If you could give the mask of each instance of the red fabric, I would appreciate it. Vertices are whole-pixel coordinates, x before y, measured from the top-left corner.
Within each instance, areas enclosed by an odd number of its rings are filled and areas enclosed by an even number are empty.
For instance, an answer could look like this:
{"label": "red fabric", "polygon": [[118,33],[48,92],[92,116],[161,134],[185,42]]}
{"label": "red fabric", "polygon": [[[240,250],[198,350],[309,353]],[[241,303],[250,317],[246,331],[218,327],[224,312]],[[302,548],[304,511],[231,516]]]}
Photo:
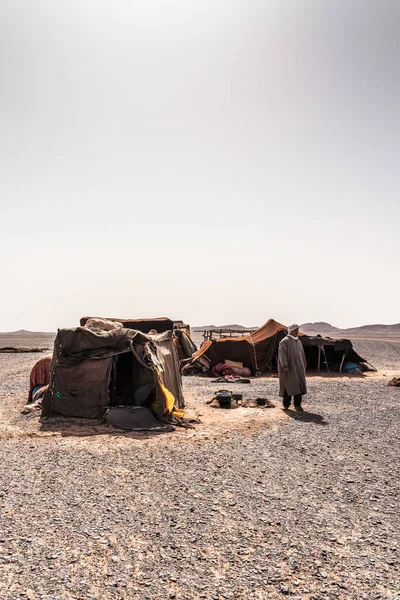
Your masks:
{"label": "red fabric", "polygon": [[243,377],[247,377],[246,378],[251,376],[251,371],[249,368],[245,367],[241,368],[235,367],[232,368],[233,374]]}
{"label": "red fabric", "polygon": [[220,362],[213,367],[212,372],[213,374],[217,376],[221,375],[223,367],[225,366],[224,363],[222,363]]}
{"label": "red fabric", "polygon": [[29,401],[31,401],[32,395],[32,390],[37,386],[44,386],[50,384],[50,367],[52,359],[52,355],[47,355],[38,360],[34,366],[31,371],[30,376],[30,380]]}

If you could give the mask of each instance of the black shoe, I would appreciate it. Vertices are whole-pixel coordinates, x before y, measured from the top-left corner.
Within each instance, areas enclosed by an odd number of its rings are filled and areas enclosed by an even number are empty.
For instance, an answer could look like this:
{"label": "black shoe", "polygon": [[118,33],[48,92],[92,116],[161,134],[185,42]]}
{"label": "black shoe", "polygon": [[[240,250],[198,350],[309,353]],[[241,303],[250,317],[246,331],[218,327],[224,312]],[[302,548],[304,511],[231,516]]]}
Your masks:
{"label": "black shoe", "polygon": [[304,412],[304,409],[300,406],[295,406],[295,410],[299,412]]}
{"label": "black shoe", "polygon": [[283,410],[288,411],[290,407],[291,406],[283,406]]}

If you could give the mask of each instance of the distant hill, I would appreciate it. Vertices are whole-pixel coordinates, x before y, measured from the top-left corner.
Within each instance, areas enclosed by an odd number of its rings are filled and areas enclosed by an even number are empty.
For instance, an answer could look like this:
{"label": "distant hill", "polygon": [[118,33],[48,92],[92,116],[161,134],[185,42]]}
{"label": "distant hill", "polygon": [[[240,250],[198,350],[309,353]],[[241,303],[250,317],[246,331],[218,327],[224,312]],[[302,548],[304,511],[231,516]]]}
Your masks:
{"label": "distant hill", "polygon": [[28,335],[34,333],[34,332],[27,330],[22,329],[20,330],[9,332],[3,332],[5,333],[9,333],[15,335]]}
{"label": "distant hill", "polygon": [[[400,337],[400,323],[388,325],[382,324],[374,324],[344,329],[339,328],[327,322],[311,322],[300,325],[300,331],[309,335],[315,335],[319,334],[337,338],[368,337]],[[235,330],[256,330],[258,327],[246,327],[238,324],[216,325],[207,325],[192,327],[192,332],[197,333],[207,330],[232,329]]]}
{"label": "distant hill", "polygon": [[326,322],[317,322],[313,323],[306,323],[301,325],[300,328],[303,333],[310,334],[318,333],[322,332],[326,333],[330,332],[332,333],[339,331],[338,328]]}
{"label": "distant hill", "polygon": [[380,337],[400,337],[400,323],[388,325],[382,324],[374,324],[344,329],[341,329],[325,322],[317,322],[315,323],[306,323],[300,326],[300,330],[308,335],[325,334],[334,337],[350,337],[354,336],[363,337]]}
{"label": "distant hill", "polygon": [[191,328],[192,331],[197,332],[201,332],[205,330],[217,330],[222,329],[243,330],[255,330],[259,327],[247,327],[237,324],[229,324],[227,325],[222,325],[218,326],[212,325],[196,326]]}
{"label": "distant hill", "polygon": [[4,335],[17,336],[25,337],[41,335],[47,335],[51,336],[51,335],[55,336],[55,332],[32,331],[31,331],[22,329],[21,330],[6,332],[0,332],[0,335]]}
{"label": "distant hill", "polygon": [[361,335],[384,336],[400,336],[400,323],[390,325],[382,324],[376,324],[360,326],[360,327],[349,328],[345,330],[340,330],[341,334],[343,332],[349,335]]}

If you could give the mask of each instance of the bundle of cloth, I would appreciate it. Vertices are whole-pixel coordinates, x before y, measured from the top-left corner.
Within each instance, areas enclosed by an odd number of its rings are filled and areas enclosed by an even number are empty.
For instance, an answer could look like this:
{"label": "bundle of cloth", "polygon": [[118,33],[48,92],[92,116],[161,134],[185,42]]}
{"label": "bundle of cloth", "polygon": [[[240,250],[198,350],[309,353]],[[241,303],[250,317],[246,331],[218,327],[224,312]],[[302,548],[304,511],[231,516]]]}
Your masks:
{"label": "bundle of cloth", "polygon": [[40,388],[47,386],[50,382],[50,370],[52,358],[51,353],[39,359],[35,364],[31,371],[30,376],[30,385],[28,399],[28,403],[33,401],[33,397]]}
{"label": "bundle of cloth", "polygon": [[108,319],[98,318],[91,318],[86,321],[86,326],[91,328],[104,330],[108,331],[116,329],[123,328],[123,324],[117,321],[112,321]]}
{"label": "bundle of cloth", "polygon": [[32,368],[30,375],[30,385],[29,389],[28,402],[24,407],[22,411],[23,415],[40,409],[44,393],[47,389],[50,382],[50,371],[52,359],[52,355],[50,354],[39,359]]}
{"label": "bundle of cloth", "polygon": [[224,363],[219,363],[213,367],[212,371],[214,375],[218,377],[222,376],[224,377],[230,375],[236,375],[240,377],[251,377],[251,371],[248,367],[244,367],[242,363],[225,360]]}

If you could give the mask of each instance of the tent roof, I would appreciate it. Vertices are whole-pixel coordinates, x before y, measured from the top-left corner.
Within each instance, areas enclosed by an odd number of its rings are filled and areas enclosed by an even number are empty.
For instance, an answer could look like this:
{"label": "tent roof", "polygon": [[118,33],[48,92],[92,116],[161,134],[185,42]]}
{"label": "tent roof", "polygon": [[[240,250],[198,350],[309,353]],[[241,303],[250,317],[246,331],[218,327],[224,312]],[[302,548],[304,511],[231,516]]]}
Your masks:
{"label": "tent roof", "polygon": [[137,343],[142,344],[150,340],[150,337],[138,331],[131,329],[123,328],[115,329],[110,331],[96,330],[86,327],[78,327],[58,330],[57,341],[63,354],[80,354],[82,358],[93,358],[98,356],[102,356],[105,352],[120,353],[130,350],[131,343]]}
{"label": "tent roof", "polygon": [[258,343],[274,336],[278,333],[282,331],[287,331],[287,327],[284,325],[278,322],[273,319],[269,319],[267,322],[258,329],[252,333],[250,335],[254,343]]}
{"label": "tent roof", "polygon": [[173,331],[173,321],[167,317],[132,319],[109,317],[101,317],[85,316],[80,319],[80,325],[84,326],[89,319],[105,319],[111,321],[116,321],[123,324],[124,328],[134,329],[147,334],[151,329],[155,329],[159,333],[170,330]]}

